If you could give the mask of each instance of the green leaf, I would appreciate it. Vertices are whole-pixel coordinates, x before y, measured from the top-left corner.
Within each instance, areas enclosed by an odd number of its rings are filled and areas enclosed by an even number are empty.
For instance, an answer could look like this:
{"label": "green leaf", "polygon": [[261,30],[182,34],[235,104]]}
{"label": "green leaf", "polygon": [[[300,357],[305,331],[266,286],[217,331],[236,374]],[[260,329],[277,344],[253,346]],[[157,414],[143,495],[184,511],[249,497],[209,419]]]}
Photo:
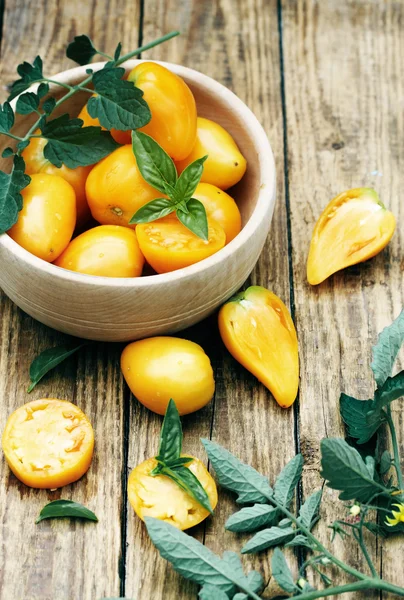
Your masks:
{"label": "green leaf", "polygon": [[175,165],[171,158],[155,140],[143,132],[132,131],[132,147],[138,167],[144,180],[150,185],[161,192],[168,195],[173,196],[173,188],[175,188],[177,180],[177,173]]}
{"label": "green leaf", "polygon": [[115,50],[114,55],[114,60],[115,62],[119,60],[121,53],[122,49],[122,45],[121,42],[119,42]]}
{"label": "green leaf", "polygon": [[25,164],[23,158],[19,156],[14,156],[13,167],[10,175],[0,170],[0,234],[7,231],[17,222],[18,216],[18,212],[22,209],[23,203],[21,192],[30,182],[31,178],[24,173],[25,169]]}
{"label": "green leaf", "polygon": [[208,157],[207,155],[198,159],[197,159],[186,167],[178,179],[176,189],[180,198],[186,202],[191,199],[202,176],[203,170],[203,165]]}
{"label": "green leaf", "polygon": [[24,149],[30,144],[30,140],[23,140],[17,143],[17,149],[19,152],[23,152]]}
{"label": "green leaf", "polygon": [[48,115],[48,116],[52,113],[56,106],[56,102],[55,98],[51,97],[50,97],[42,103],[42,108],[46,115]]}
{"label": "green leaf", "polygon": [[373,496],[378,493],[386,491],[386,488],[373,480],[366,465],[357,450],[349,445],[345,440],[337,438],[330,438],[321,440],[321,461],[322,469],[321,476],[326,479],[326,483],[331,489],[341,490],[339,497],[342,500],[349,500],[354,499],[360,502],[366,502]]}
{"label": "green leaf", "polygon": [[379,466],[379,471],[381,475],[385,475],[390,469],[392,464],[392,458],[389,451],[385,450],[382,454],[380,459]]}
{"label": "green leaf", "polygon": [[252,506],[243,508],[228,518],[225,524],[225,529],[235,532],[247,532],[254,531],[262,527],[271,525],[275,523],[279,516],[279,510],[266,504],[255,504]]}
{"label": "green leaf", "polygon": [[17,71],[21,78],[13,83],[11,86],[8,101],[10,101],[28,88],[29,88],[31,84],[44,78],[42,69],[43,67],[42,59],[38,55],[32,64],[25,62],[17,66]]}
{"label": "green leaf", "polygon": [[16,112],[22,115],[30,114],[37,111],[39,105],[40,97],[35,93],[31,92],[27,92],[20,95],[17,100],[16,107]]}
{"label": "green leaf", "polygon": [[383,385],[391,374],[397,355],[404,341],[404,308],[399,315],[390,326],[387,327],[379,334],[377,343],[373,348],[373,360],[371,365],[378,387],[384,386]]}
{"label": "green leaf", "polygon": [[201,439],[203,444],[221,485],[226,488],[238,494],[237,502],[242,504],[257,503],[265,503],[273,496],[273,491],[267,479],[250,466],[243,463],[223,447],[207,439]]}
{"label": "green leaf", "polygon": [[173,399],[170,399],[166,411],[160,435],[159,452],[155,459],[169,465],[175,460],[180,458],[182,447],[182,442],[183,436],[181,422],[177,408]]}
{"label": "green leaf", "polygon": [[249,585],[254,592],[258,592],[262,590],[264,587],[264,581],[262,575],[258,572],[254,570],[250,571],[247,575],[247,580]]}
{"label": "green leaf", "polygon": [[404,396],[404,370],[393,377],[388,377],[383,386],[377,389],[375,393],[375,397],[371,405],[371,409],[367,414],[367,422],[371,425],[374,421],[378,422],[381,418],[380,413],[383,408],[391,403],[391,402]]}
{"label": "green leaf", "polygon": [[114,128],[120,130],[131,130],[143,127],[150,121],[151,117],[150,109],[143,98],[143,92],[132,83],[122,78],[125,73],[125,69],[121,68],[110,68],[103,69],[93,74],[92,80],[96,94],[89,99],[87,106],[90,116],[99,120],[100,124],[108,130]]}
{"label": "green leaf", "polygon": [[305,535],[299,534],[298,533],[291,541],[284,545],[287,547],[305,547],[311,550],[315,549],[314,548],[313,545]]}
{"label": "green leaf", "polygon": [[206,584],[200,589],[198,596],[201,600],[229,600],[229,596],[219,588],[210,584]]}
{"label": "green leaf", "polygon": [[14,155],[14,151],[11,147],[7,147],[3,150],[2,154],[2,158],[7,158],[13,155]]}
{"label": "green leaf", "polygon": [[29,394],[38,383],[46,374],[80,349],[88,344],[90,342],[84,342],[80,341],[73,345],[63,345],[47,349],[38,355],[33,361],[30,366],[29,372],[31,383],[27,391]]}
{"label": "green leaf", "polygon": [[186,465],[190,463],[194,460],[192,457],[186,456],[184,456],[177,459],[173,460],[169,462],[169,467],[172,468],[181,466]]}
{"label": "green leaf", "polygon": [[47,83],[41,82],[43,83],[40,83],[36,92],[39,98],[41,99],[49,93],[49,84]]}
{"label": "green leaf", "polygon": [[75,36],[73,41],[68,44],[66,51],[66,56],[70,59],[76,62],[80,65],[84,65],[91,62],[92,58],[98,53],[92,42],[90,38],[86,35]]}
{"label": "green leaf", "polygon": [[283,518],[285,519],[280,520],[278,524],[278,527],[283,528],[287,528],[292,524],[292,520],[288,518]]}
{"label": "green leaf", "polygon": [[38,523],[43,520],[52,518],[69,517],[81,518],[93,521],[98,521],[98,519],[93,512],[81,504],[68,500],[57,500],[49,503],[42,509],[36,521]]}
{"label": "green leaf", "polygon": [[68,114],[64,114],[52,120],[40,123],[42,136],[48,140],[44,150],[44,156],[54,165],[59,168],[64,164],[69,168],[73,169],[79,166],[87,166],[96,163],[120,146],[114,141],[109,132],[102,131],[100,127],[82,127],[83,121],[80,119],[70,119]]}
{"label": "green leaf", "polygon": [[8,133],[14,124],[14,112],[9,102],[5,102],[0,108],[0,133]]}
{"label": "green leaf", "polygon": [[384,529],[379,525],[377,523],[373,522],[369,521],[371,522],[366,522],[364,523],[364,527],[374,535],[376,536],[380,536],[384,538],[386,537],[386,533]]}
{"label": "green leaf", "polygon": [[137,223],[148,223],[156,220],[166,216],[170,214],[175,211],[175,207],[171,201],[167,199],[163,198],[158,198],[160,199],[153,200],[142,206],[132,217],[129,222],[130,224]]}
{"label": "green leaf", "polygon": [[153,543],[157,548],[162,556],[172,564],[174,569],[184,577],[194,581],[200,585],[212,584],[225,593],[233,595],[235,591],[235,578],[232,570],[227,563],[200,542],[171,525],[163,521],[146,516],[145,521],[148,532]]}
{"label": "green leaf", "polygon": [[274,486],[274,497],[283,507],[288,508],[293,498],[294,492],[302,474],[303,462],[303,458],[301,454],[298,454],[289,461],[278,476]]}
{"label": "green leaf", "polygon": [[285,591],[292,594],[296,592],[299,588],[295,584],[291,571],[287,563],[285,556],[279,548],[275,548],[271,562],[272,575],[280,587]]}
{"label": "green leaf", "polygon": [[174,481],[182,489],[192,497],[204,508],[212,514],[214,513],[207,493],[198,479],[188,467],[184,466],[180,466],[171,468],[166,466],[162,466],[161,473]]}
{"label": "green leaf", "polygon": [[196,235],[206,241],[208,240],[208,224],[206,212],[204,205],[199,200],[192,198],[186,203],[187,212],[177,208],[176,214],[181,223]]}
{"label": "green leaf", "polygon": [[275,546],[282,545],[290,541],[296,534],[296,530],[291,527],[283,528],[275,526],[264,530],[257,533],[246,543],[242,549],[242,554],[249,553],[255,553]]}
{"label": "green leaf", "polygon": [[245,588],[248,588],[255,592],[260,591],[263,587],[263,579],[260,573],[256,571],[250,571],[247,576],[244,573],[243,567],[240,558],[238,554],[232,551],[225,551],[223,554],[223,561],[227,563],[239,582],[243,584]]}
{"label": "green leaf", "polygon": [[340,412],[343,420],[347,427],[347,432],[349,436],[357,440],[357,444],[362,444],[370,440],[384,421],[384,417],[381,415],[379,420],[376,420],[372,423],[367,423],[366,416],[371,409],[373,401],[371,400],[359,400],[345,394],[341,394],[340,399]]}
{"label": "green leaf", "polygon": [[317,490],[306,499],[304,503],[301,507],[299,513],[299,517],[298,521],[302,523],[306,528],[311,529],[317,517],[322,498],[322,490]]}

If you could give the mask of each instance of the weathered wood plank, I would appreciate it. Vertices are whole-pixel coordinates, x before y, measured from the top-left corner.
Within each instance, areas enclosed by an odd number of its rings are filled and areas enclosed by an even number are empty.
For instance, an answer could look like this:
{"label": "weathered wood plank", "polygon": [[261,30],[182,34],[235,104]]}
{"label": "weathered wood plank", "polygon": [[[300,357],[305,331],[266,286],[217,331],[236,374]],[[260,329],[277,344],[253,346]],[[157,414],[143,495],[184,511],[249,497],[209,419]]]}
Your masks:
{"label": "weathered wood plank", "polygon": [[[121,538],[123,501],[121,486],[124,464],[124,390],[119,367],[119,347],[99,344],[85,350],[54,374],[48,377],[28,396],[26,392],[29,364],[39,351],[62,342],[67,338],[38,324],[15,307],[4,295],[0,295],[0,430],[4,428],[6,419],[11,411],[31,399],[52,396],[70,400],[79,405],[90,418],[95,430],[96,442],[95,455],[89,473],[78,482],[57,492],[32,490],[19,483],[9,470],[3,457],[0,463],[0,540],[1,546],[0,597],[18,600],[69,600],[76,598],[87,600],[120,595]],[[18,0],[6,3],[1,60],[3,86],[15,79],[15,67],[24,60],[32,60],[37,53],[43,57],[46,73],[50,75],[75,65],[64,56],[66,44],[76,34],[89,33],[101,48],[112,51],[120,39],[128,49],[138,46],[139,3],[97,2],[91,4],[75,1],[61,4],[55,1],[31,4]],[[85,504],[95,511],[101,521],[97,524],[63,521],[47,521],[35,526],[35,518],[45,503],[61,497],[72,499]],[[2,100],[7,96],[5,86],[2,90]]]}
{"label": "weathered wood plank", "polygon": [[[276,2],[265,0],[253,0],[237,3],[227,0],[211,3],[186,0],[178,12],[178,4],[169,0],[162,2],[148,0],[145,5],[143,34],[145,42],[176,28],[181,31],[181,36],[146,55],[153,58],[181,63],[210,75],[230,88],[250,106],[266,129],[274,151],[277,164],[278,202],[268,242],[251,279],[253,283],[269,287],[289,303],[289,289],[287,235],[284,194],[283,135],[280,90],[279,44]],[[284,411],[279,408],[266,390],[228,355],[218,336],[216,320],[213,316],[201,329],[205,329],[206,343],[202,343],[215,365],[217,388],[213,407],[208,407],[196,415],[185,420],[185,447],[205,459],[198,437],[209,436],[212,419],[212,437],[246,461],[273,478],[295,453],[293,410]],[[126,595],[135,598],[190,598],[195,596],[195,588],[184,582],[160,559],[145,537],[144,530],[129,508]],[[219,504],[214,517],[207,522],[205,536],[206,544],[220,554],[226,549],[241,550],[243,539],[224,530],[224,522],[235,509],[234,499],[221,490]],[[156,442],[151,439],[150,431],[157,431],[160,421],[135,405],[130,428],[129,463],[131,467],[156,450]],[[257,557],[243,559],[244,563],[259,569],[269,580],[269,554],[264,553]]]}
{"label": "weathered wood plank", "polygon": [[[370,349],[379,331],[396,316],[404,302],[403,267],[403,205],[401,197],[401,176],[403,168],[402,109],[404,54],[401,26],[404,16],[404,3],[308,1],[286,1],[282,3],[289,176],[296,315],[301,350],[300,431],[303,452],[306,462],[304,481],[305,494],[320,486],[319,467],[319,442],[322,437],[345,435],[337,407],[341,390],[364,399],[371,393]],[[381,198],[397,217],[398,231],[388,249],[371,261],[336,275],[318,287],[311,287],[306,283],[305,266],[312,229],[319,214],[332,197],[346,189],[360,186],[375,187]],[[379,568],[383,563],[383,575],[396,583],[404,583],[403,572],[395,567],[399,541],[387,541],[382,547],[369,540],[374,558]],[[335,508],[336,495],[325,489],[323,521],[319,528],[323,541],[331,536],[325,527],[341,514]],[[354,543],[336,543],[340,556],[358,568],[359,556]],[[396,407],[395,416],[403,452],[403,420]]]}

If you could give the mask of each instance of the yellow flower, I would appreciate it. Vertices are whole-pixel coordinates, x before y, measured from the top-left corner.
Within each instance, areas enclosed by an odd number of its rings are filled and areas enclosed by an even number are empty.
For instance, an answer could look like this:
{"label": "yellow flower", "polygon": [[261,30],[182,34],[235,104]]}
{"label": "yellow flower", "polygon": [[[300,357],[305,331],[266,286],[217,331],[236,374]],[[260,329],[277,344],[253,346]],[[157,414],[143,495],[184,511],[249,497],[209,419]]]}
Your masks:
{"label": "yellow flower", "polygon": [[391,518],[387,517],[386,520],[386,524],[389,526],[393,526],[397,525],[401,522],[402,523],[404,523],[404,504],[394,504],[393,506],[397,507],[399,511],[392,511],[394,518]]}

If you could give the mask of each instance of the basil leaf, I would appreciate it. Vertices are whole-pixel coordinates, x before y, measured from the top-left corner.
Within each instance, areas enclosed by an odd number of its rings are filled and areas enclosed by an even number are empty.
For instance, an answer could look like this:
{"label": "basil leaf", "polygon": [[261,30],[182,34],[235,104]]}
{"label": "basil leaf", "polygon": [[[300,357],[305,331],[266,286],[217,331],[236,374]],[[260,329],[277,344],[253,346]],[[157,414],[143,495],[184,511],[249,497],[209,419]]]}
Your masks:
{"label": "basil leaf", "polygon": [[379,334],[377,343],[373,348],[373,360],[371,365],[378,387],[383,386],[387,379],[392,374],[392,369],[398,353],[404,341],[404,308],[391,325],[387,327]]}
{"label": "basil leaf", "polygon": [[274,524],[279,516],[279,510],[266,504],[255,504],[252,506],[243,508],[228,518],[225,524],[225,529],[235,532],[247,532],[254,531],[262,527]]}
{"label": "basil leaf", "polygon": [[207,493],[198,479],[189,468],[182,466],[170,468],[164,465],[160,472],[171,479],[183,490],[192,497],[204,508],[210,513],[213,514],[213,510]]}
{"label": "basil leaf", "polygon": [[290,569],[287,563],[285,556],[279,548],[275,548],[271,562],[271,567],[272,575],[280,587],[285,591],[292,594],[296,592],[296,591],[300,591],[298,587],[295,583]]}
{"label": "basil leaf", "polygon": [[109,130],[113,128],[120,130],[133,130],[144,126],[150,121],[151,117],[150,109],[143,98],[143,92],[132,83],[122,78],[125,73],[125,69],[121,68],[107,68],[99,71],[93,74],[92,80],[96,94],[89,99],[87,106],[90,116],[99,120],[101,126]]}
{"label": "basil leaf", "polygon": [[33,361],[30,366],[29,372],[31,383],[26,392],[30,393],[38,383],[46,374],[80,349],[91,342],[83,342],[81,341],[74,346],[63,345],[47,349],[37,356]]}
{"label": "basil leaf", "polygon": [[381,413],[379,420],[375,420],[371,423],[367,423],[366,417],[371,408],[373,403],[372,400],[359,400],[345,394],[341,394],[340,399],[340,412],[343,420],[347,427],[347,432],[350,437],[356,439],[358,444],[363,444],[370,440],[384,421],[383,415]]}
{"label": "basil leaf", "polygon": [[308,497],[300,508],[298,521],[302,523],[306,528],[311,529],[313,526],[317,517],[322,498],[322,490],[318,490],[312,494]]}
{"label": "basil leaf", "polygon": [[182,447],[182,442],[183,436],[181,423],[178,411],[176,406],[174,400],[170,399],[166,411],[160,435],[160,441],[159,452],[155,460],[168,464],[180,458]]}
{"label": "basil leaf", "polygon": [[5,102],[0,108],[0,133],[8,133],[13,126],[15,120],[14,116],[14,112],[9,102]]}
{"label": "basil leaf", "polygon": [[55,98],[51,97],[48,98],[48,99],[43,102],[42,107],[43,110],[48,117],[51,113],[52,113],[56,106],[56,102]]}
{"label": "basil leaf", "polygon": [[70,120],[69,115],[65,114],[52,120],[40,123],[42,134],[48,141],[44,149],[44,156],[54,165],[59,168],[64,164],[69,168],[73,169],[79,166],[87,166],[96,163],[119,147],[112,137],[109,132],[100,130],[102,128],[91,126],[82,128],[83,120],[75,118]]}
{"label": "basil leaf", "polygon": [[321,440],[321,462],[322,470],[321,475],[325,479],[328,487],[341,491],[339,498],[342,500],[349,500],[353,499],[362,502],[366,502],[373,496],[378,493],[387,491],[385,487],[373,480],[366,465],[357,450],[349,445],[345,440],[337,438],[329,438]]}
{"label": "basil leaf", "polygon": [[209,156],[207,156],[197,159],[185,168],[179,177],[176,186],[176,190],[180,198],[186,202],[191,199],[202,176],[203,170],[203,164]]}
{"label": "basil leaf", "polygon": [[204,205],[199,200],[192,198],[186,204],[187,211],[177,209],[176,214],[181,223],[196,235],[206,241],[208,240],[208,224],[206,212]]}
{"label": "basil leaf", "polygon": [[30,114],[37,111],[39,104],[40,99],[38,95],[32,92],[27,92],[20,95],[17,100],[16,107],[16,112],[22,115]]}
{"label": "basil leaf", "polygon": [[174,570],[186,578],[194,581],[200,585],[212,584],[229,595],[234,595],[236,583],[234,574],[229,566],[208,548],[195,539],[169,524],[163,521],[149,517],[145,517],[145,522],[150,538],[159,551],[162,557],[169,561],[173,566]]}
{"label": "basil leaf", "polygon": [[243,463],[224,448],[217,444],[207,439],[201,439],[203,444],[221,485],[226,488],[238,494],[237,502],[242,504],[245,503],[265,503],[273,496],[273,491],[267,479],[250,466]]}
{"label": "basil leaf", "polygon": [[296,530],[290,527],[284,528],[274,526],[263,530],[254,535],[244,546],[241,550],[242,554],[249,553],[255,553],[275,546],[284,544],[290,541],[296,534]]}
{"label": "basil leaf", "polygon": [[173,161],[160,145],[151,137],[141,132],[132,131],[132,147],[137,163],[139,169],[144,180],[150,185],[161,192],[168,195],[175,200],[174,190],[177,180],[177,172]]}
{"label": "basil leaf", "polygon": [[129,222],[130,224],[137,223],[148,223],[156,220],[166,216],[170,214],[175,211],[175,207],[171,201],[167,199],[163,198],[158,198],[160,199],[153,200],[149,202],[140,208],[132,217]]}
{"label": "basil leaf", "polygon": [[274,486],[274,497],[283,507],[288,508],[293,498],[295,489],[301,477],[303,465],[303,458],[301,454],[298,454],[289,461],[278,476]]}
{"label": "basil leaf", "polygon": [[42,69],[43,67],[42,59],[38,55],[32,63],[24,62],[17,67],[17,71],[21,78],[13,83],[10,88],[10,94],[7,101],[10,101],[28,88],[29,88],[31,84],[44,78]]}
{"label": "basil leaf", "polygon": [[90,38],[86,35],[75,36],[73,41],[68,44],[66,51],[66,56],[70,59],[76,62],[80,65],[84,65],[91,62],[92,58],[98,53],[92,42]]}
{"label": "basil leaf", "polygon": [[90,510],[81,504],[68,500],[57,500],[49,503],[42,509],[36,521],[38,523],[43,520],[51,518],[72,517],[85,519],[98,522],[97,516]]}
{"label": "basil leaf", "polygon": [[315,549],[313,545],[308,539],[305,535],[299,534],[284,546],[289,547],[305,547],[311,550]]}
{"label": "basil leaf", "polygon": [[49,85],[50,84],[42,82],[44,83],[40,83],[36,92],[40,99],[41,99],[49,93]]}
{"label": "basil leaf", "polygon": [[7,231],[17,222],[18,216],[18,212],[22,209],[23,203],[21,192],[30,182],[31,178],[24,173],[25,169],[25,163],[22,157],[16,155],[14,157],[12,170],[10,174],[0,171],[0,234]]}
{"label": "basil leaf", "polygon": [[201,600],[229,600],[229,596],[224,592],[217,587],[210,584],[206,584],[200,589],[198,596]]}
{"label": "basil leaf", "polygon": [[188,464],[194,460],[193,457],[185,456],[172,460],[167,463],[167,465],[171,468],[182,466]]}

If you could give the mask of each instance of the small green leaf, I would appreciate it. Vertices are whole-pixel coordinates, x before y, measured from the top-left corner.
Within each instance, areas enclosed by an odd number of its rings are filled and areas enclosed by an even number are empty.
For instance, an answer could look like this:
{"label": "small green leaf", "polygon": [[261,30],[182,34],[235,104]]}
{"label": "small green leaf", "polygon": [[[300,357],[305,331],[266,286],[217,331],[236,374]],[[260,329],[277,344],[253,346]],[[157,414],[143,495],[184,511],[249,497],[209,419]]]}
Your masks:
{"label": "small green leaf", "polygon": [[249,553],[255,553],[275,546],[282,545],[290,541],[296,535],[296,530],[291,527],[283,528],[274,526],[270,528],[262,530],[257,533],[246,543],[242,549],[242,554]]}
{"label": "small green leaf", "polygon": [[7,231],[17,222],[18,216],[18,212],[22,209],[23,203],[21,192],[30,182],[31,178],[24,173],[25,169],[25,164],[23,158],[18,155],[14,156],[12,172],[10,174],[0,171],[0,234]]}
{"label": "small green leaf", "polygon": [[274,486],[274,494],[275,498],[280,504],[286,508],[288,508],[293,498],[294,492],[302,474],[303,462],[303,458],[301,454],[298,454],[288,462],[279,475]]}
{"label": "small green leaf", "polygon": [[250,588],[252,591],[257,592],[263,588],[263,579],[260,573],[256,571],[250,571],[247,576],[244,573],[243,567],[240,558],[238,554],[232,551],[225,551],[223,554],[223,561],[227,563],[239,582],[243,583],[245,588]]}
{"label": "small green leaf", "polygon": [[156,460],[171,465],[172,462],[180,458],[182,447],[182,442],[183,436],[181,422],[177,408],[173,399],[170,399],[166,411],[160,435],[159,453],[156,457]]}
{"label": "small green leaf", "polygon": [[364,522],[364,527],[374,535],[376,536],[380,536],[384,538],[386,537],[386,533],[384,529],[381,526],[374,522]]}
{"label": "small green leaf", "polygon": [[367,422],[371,425],[374,421],[378,422],[380,418],[380,411],[392,402],[404,396],[404,370],[393,377],[388,377],[382,386],[376,390],[374,400],[371,405],[371,409],[367,414]]}
{"label": "small green leaf", "polygon": [[264,581],[262,575],[258,572],[254,570],[250,571],[247,575],[247,580],[249,585],[252,589],[254,592],[258,592],[262,590],[264,587]]}
{"label": "small green leaf", "polygon": [[121,53],[122,49],[122,45],[121,42],[119,42],[115,50],[114,55],[114,60],[115,62],[119,60]]}
{"label": "small green leaf", "polygon": [[380,460],[379,467],[379,471],[381,475],[384,475],[390,470],[392,462],[392,458],[389,451],[385,450],[382,454]]}
{"label": "small green leaf", "polygon": [[207,156],[197,159],[186,167],[178,179],[176,186],[176,190],[180,199],[186,202],[191,199],[202,176],[203,170],[203,164],[209,156]]}
{"label": "small green leaf", "polygon": [[29,372],[31,383],[27,391],[29,394],[38,383],[46,374],[80,349],[90,343],[81,341],[72,346],[70,345],[63,345],[47,349],[38,355],[31,364]]}
{"label": "small green leaf", "polygon": [[210,584],[205,584],[199,592],[198,597],[202,600],[229,600],[229,596],[219,588]]}
{"label": "small green leaf", "polygon": [[207,493],[198,479],[188,467],[184,466],[173,467],[173,468],[164,465],[160,472],[174,481],[182,489],[192,497],[204,508],[210,513],[213,514],[213,510]]}
{"label": "small green leaf", "polygon": [[279,511],[275,508],[266,504],[255,504],[252,506],[243,508],[228,518],[225,524],[225,529],[235,532],[247,532],[254,531],[262,527],[271,525],[275,523],[279,516]]}
{"label": "small green leaf", "polygon": [[119,147],[108,131],[102,131],[100,127],[82,127],[83,123],[82,119],[70,119],[68,114],[64,114],[52,120],[40,123],[42,134],[48,141],[44,149],[44,156],[54,165],[59,168],[64,164],[69,168],[73,169],[79,166],[87,166],[96,163]]}
{"label": "small green leaf", "polygon": [[195,459],[191,457],[184,456],[177,459],[173,460],[168,463],[168,466],[171,468],[187,465]]}
{"label": "small green leaf", "polygon": [[48,116],[52,113],[56,106],[56,99],[52,97],[50,97],[42,103],[42,108],[46,115],[48,115]]}
{"label": "small green leaf", "polygon": [[131,130],[143,127],[150,121],[151,117],[150,109],[143,98],[143,92],[132,83],[122,78],[125,73],[125,69],[121,68],[110,68],[103,69],[93,74],[92,80],[96,94],[89,99],[87,106],[90,116],[99,120],[100,124],[108,130],[114,128],[120,130]]}
{"label": "small green leaf", "polygon": [[378,337],[378,341],[373,348],[373,360],[371,365],[378,387],[382,387],[392,372],[392,369],[398,353],[404,341],[404,308],[399,315],[390,326],[384,328]]}
{"label": "small green leaf", "polygon": [[279,548],[275,548],[271,562],[272,575],[280,587],[285,591],[292,594],[296,592],[299,588],[295,584],[291,571],[288,565],[284,555]]}
{"label": "small green leaf", "polygon": [[13,83],[10,88],[10,94],[7,101],[10,101],[28,88],[29,88],[31,84],[44,78],[42,69],[43,67],[42,59],[38,55],[32,64],[25,62],[17,66],[17,71],[21,78]]}
{"label": "small green leaf", "polygon": [[373,480],[366,465],[357,450],[349,445],[345,440],[337,438],[328,438],[321,440],[321,462],[322,470],[321,475],[326,481],[328,487],[341,491],[339,498],[342,500],[349,500],[354,499],[360,502],[366,502],[373,496],[378,493],[386,491],[385,487]]}
{"label": "small green leaf", "polygon": [[0,133],[8,133],[14,124],[14,113],[12,108],[9,102],[5,102],[0,108]]}
{"label": "small green leaf", "polygon": [[283,528],[287,528],[292,525],[292,520],[288,518],[283,518],[285,519],[280,520],[278,524],[278,527]]}
{"label": "small green leaf", "polygon": [[39,104],[40,99],[38,95],[32,92],[27,92],[20,95],[17,100],[16,107],[16,112],[22,115],[30,114],[37,111]]}
{"label": "small green leaf", "polygon": [[305,547],[311,550],[314,550],[313,545],[305,535],[299,534],[298,533],[291,541],[284,545],[287,547]]}
{"label": "small green leaf", "polygon": [[43,83],[40,83],[37,90],[37,94],[40,99],[41,99],[49,93],[49,84],[47,83],[41,82]]}
{"label": "small green leaf", "polygon": [[24,149],[29,146],[30,142],[30,140],[23,140],[17,143],[17,149],[19,152],[23,152]]}
{"label": "small green leaf", "polygon": [[164,194],[173,196],[173,188],[175,188],[177,180],[177,172],[173,161],[160,145],[151,137],[141,132],[132,131],[132,147],[138,167],[144,180],[150,185]]}
{"label": "small green leaf", "polygon": [[7,158],[15,154],[12,148],[11,147],[7,147],[3,150],[2,154],[2,158]]}
{"label": "small green leaf", "polygon": [[267,479],[250,466],[243,463],[223,447],[207,439],[202,439],[203,444],[221,485],[226,488],[238,494],[237,502],[242,504],[259,503],[265,503],[273,496],[273,491]]}
{"label": "small green leaf", "polygon": [[322,496],[322,490],[317,490],[306,499],[304,503],[301,507],[299,513],[299,520],[306,528],[311,529],[313,525],[316,520],[321,502]]}
{"label": "small green leaf", "polygon": [[347,432],[350,437],[357,440],[357,444],[363,444],[370,440],[384,421],[384,417],[381,413],[380,418],[372,423],[367,423],[366,418],[367,413],[371,410],[373,401],[371,400],[359,400],[345,394],[341,394],[340,399],[340,412],[343,420],[347,427]]}
{"label": "small green leaf", "polygon": [[36,521],[38,523],[43,520],[52,518],[69,517],[81,518],[93,521],[98,521],[98,519],[93,512],[81,504],[68,500],[57,500],[49,503],[42,509]]}
{"label": "small green leaf", "polygon": [[130,224],[137,223],[148,223],[156,220],[166,216],[170,214],[175,211],[175,207],[171,201],[167,199],[163,198],[158,198],[160,199],[153,200],[149,202],[140,208],[133,216],[129,222]]}
{"label": "small green leaf", "polygon": [[198,199],[191,198],[186,205],[187,211],[177,209],[176,214],[178,218],[184,226],[197,236],[206,241],[208,240],[208,224],[206,212],[204,205]]}
{"label": "small green leaf", "polygon": [[75,36],[73,41],[68,44],[66,51],[66,56],[70,59],[76,62],[80,65],[84,65],[91,62],[92,58],[98,53],[92,42],[90,38],[86,35]]}

